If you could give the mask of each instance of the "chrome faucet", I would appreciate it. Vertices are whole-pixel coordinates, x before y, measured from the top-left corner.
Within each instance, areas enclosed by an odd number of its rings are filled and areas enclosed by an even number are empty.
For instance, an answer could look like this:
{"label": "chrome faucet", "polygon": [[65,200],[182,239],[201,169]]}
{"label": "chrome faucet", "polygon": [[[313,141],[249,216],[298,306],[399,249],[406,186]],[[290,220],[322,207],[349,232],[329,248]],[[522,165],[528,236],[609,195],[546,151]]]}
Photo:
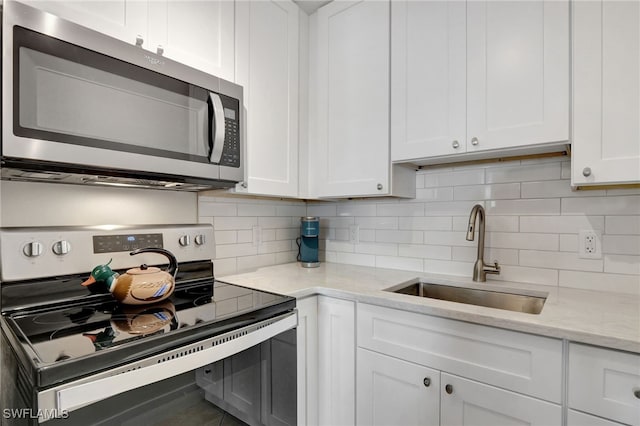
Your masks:
{"label": "chrome faucet", "polygon": [[496,260],[493,265],[486,265],[484,262],[484,249],[485,227],[485,213],[484,209],[481,205],[477,204],[472,209],[470,215],[466,240],[473,241],[476,222],[476,217],[479,216],[478,248],[477,255],[477,259],[474,266],[473,275],[473,281],[480,282],[486,282],[486,274],[500,274],[500,267]]}

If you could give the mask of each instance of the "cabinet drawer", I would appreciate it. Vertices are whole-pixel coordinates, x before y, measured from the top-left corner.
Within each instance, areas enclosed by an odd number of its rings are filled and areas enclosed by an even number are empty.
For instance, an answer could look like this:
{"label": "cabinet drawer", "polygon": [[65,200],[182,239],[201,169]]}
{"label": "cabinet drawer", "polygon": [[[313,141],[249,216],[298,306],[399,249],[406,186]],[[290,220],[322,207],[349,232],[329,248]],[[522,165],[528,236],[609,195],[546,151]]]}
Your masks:
{"label": "cabinet drawer", "polygon": [[568,410],[567,426],[625,426],[620,423],[615,422],[580,412],[572,410]]}
{"label": "cabinet drawer", "polygon": [[630,425],[640,425],[640,355],[572,343],[569,350],[569,407]]}
{"label": "cabinet drawer", "polygon": [[562,344],[560,340],[511,331],[365,304],[358,304],[358,346],[370,349],[416,363],[550,401],[559,403],[561,399],[562,359]]}

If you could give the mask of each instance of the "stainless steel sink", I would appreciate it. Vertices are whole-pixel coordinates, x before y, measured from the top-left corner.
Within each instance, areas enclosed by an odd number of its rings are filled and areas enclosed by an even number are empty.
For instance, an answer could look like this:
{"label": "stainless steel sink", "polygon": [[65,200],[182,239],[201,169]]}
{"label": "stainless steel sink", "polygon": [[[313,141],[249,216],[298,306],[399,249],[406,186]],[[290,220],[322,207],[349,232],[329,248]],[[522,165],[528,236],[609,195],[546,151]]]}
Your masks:
{"label": "stainless steel sink", "polygon": [[502,290],[469,288],[423,282],[418,281],[409,284],[405,283],[385,290],[391,292],[429,298],[506,310],[532,314],[539,314],[542,310],[547,297],[546,293],[530,292],[526,295],[519,291],[510,292]]}

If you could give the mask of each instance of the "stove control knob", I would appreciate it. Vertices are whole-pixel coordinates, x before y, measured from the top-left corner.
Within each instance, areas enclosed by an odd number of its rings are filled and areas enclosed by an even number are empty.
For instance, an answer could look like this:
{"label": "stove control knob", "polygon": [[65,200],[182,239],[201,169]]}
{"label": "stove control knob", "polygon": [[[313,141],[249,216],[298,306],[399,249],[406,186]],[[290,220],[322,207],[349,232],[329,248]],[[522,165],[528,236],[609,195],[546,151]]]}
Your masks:
{"label": "stove control knob", "polygon": [[43,251],[43,247],[42,243],[36,241],[25,244],[23,247],[23,252],[25,256],[30,257],[37,257],[41,255]]}
{"label": "stove control knob", "polygon": [[184,235],[180,237],[178,241],[180,245],[180,246],[185,247],[190,245],[191,243],[191,239],[189,235]]}
{"label": "stove control knob", "polygon": [[52,249],[55,254],[61,256],[68,254],[71,250],[71,246],[69,242],[66,240],[60,240],[53,244]]}
{"label": "stove control knob", "polygon": [[204,245],[206,241],[205,236],[204,234],[199,234],[195,236],[194,240],[196,245]]}

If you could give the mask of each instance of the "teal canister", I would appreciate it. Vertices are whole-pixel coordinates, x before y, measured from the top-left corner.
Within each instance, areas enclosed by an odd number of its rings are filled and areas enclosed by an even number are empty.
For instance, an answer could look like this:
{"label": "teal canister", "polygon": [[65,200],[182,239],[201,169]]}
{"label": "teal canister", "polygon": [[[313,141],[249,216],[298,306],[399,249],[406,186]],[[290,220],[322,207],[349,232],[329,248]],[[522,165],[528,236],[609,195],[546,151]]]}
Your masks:
{"label": "teal canister", "polygon": [[301,217],[300,236],[296,241],[298,245],[298,253],[297,260],[301,262],[301,266],[309,268],[318,267],[320,264],[318,259],[319,251],[319,244],[320,222],[318,217]]}

